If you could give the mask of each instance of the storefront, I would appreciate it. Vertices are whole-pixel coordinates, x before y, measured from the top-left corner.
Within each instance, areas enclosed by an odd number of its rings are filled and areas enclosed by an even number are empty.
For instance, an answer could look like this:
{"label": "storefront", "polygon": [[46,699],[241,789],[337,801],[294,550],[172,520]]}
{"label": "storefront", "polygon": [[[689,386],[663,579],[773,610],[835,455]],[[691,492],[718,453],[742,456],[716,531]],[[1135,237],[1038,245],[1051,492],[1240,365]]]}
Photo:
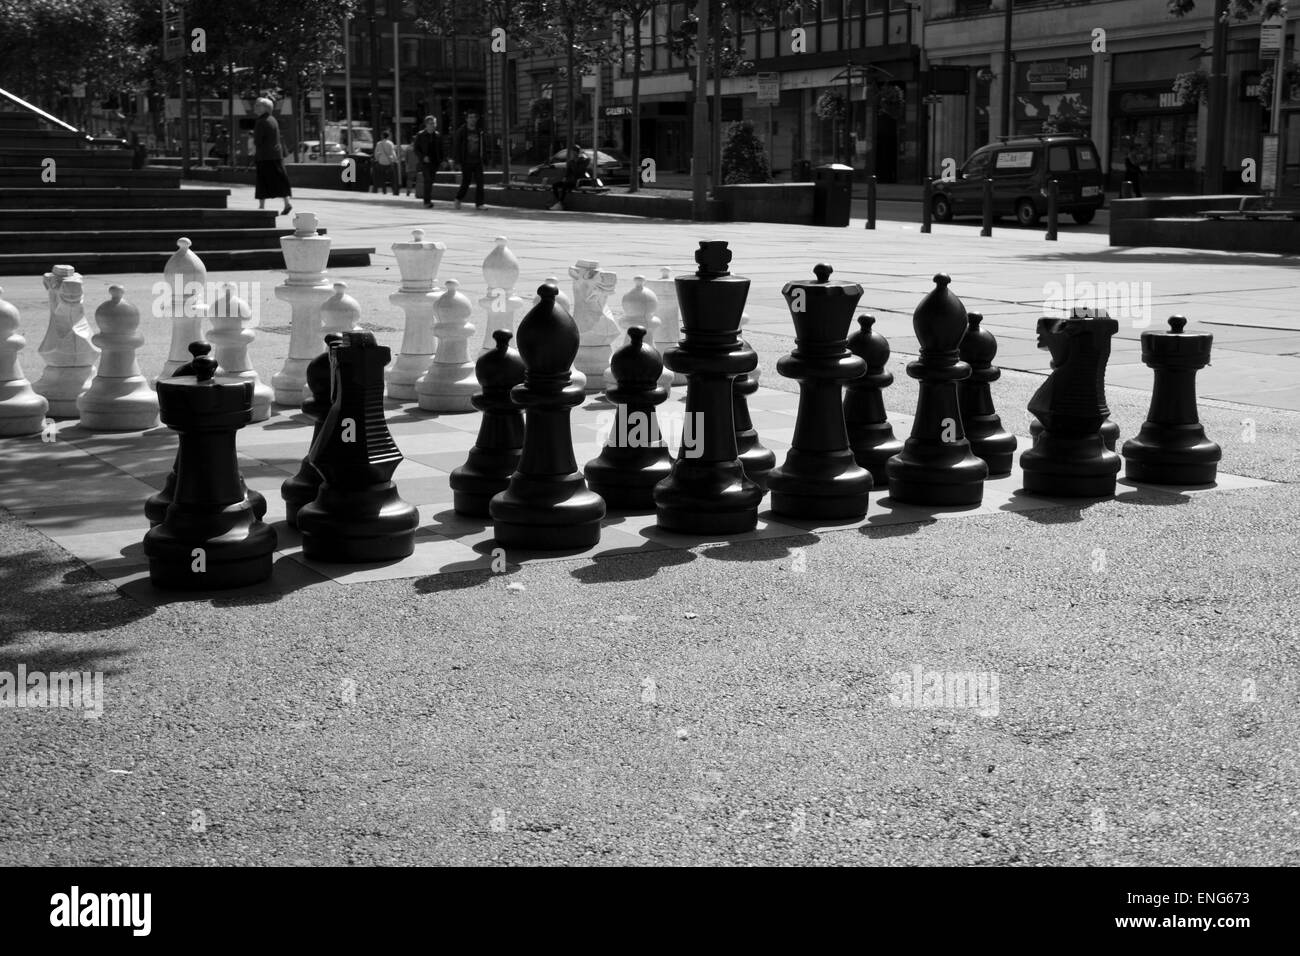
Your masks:
{"label": "storefront", "polygon": [[1142,189],[1147,192],[1195,193],[1198,188],[1197,162],[1198,132],[1197,103],[1182,104],[1173,90],[1174,79],[1180,73],[1194,70],[1198,66],[1199,48],[1192,47],[1117,55],[1114,60],[1109,106],[1110,144],[1108,188],[1117,190],[1124,175],[1126,157],[1131,155],[1142,170]]}
{"label": "storefront", "polygon": [[1090,136],[1092,120],[1093,96],[1092,57],[1078,57],[1039,61],[1017,62],[1013,109],[1013,130],[1018,135],[1034,135],[1046,133],[1077,133]]}

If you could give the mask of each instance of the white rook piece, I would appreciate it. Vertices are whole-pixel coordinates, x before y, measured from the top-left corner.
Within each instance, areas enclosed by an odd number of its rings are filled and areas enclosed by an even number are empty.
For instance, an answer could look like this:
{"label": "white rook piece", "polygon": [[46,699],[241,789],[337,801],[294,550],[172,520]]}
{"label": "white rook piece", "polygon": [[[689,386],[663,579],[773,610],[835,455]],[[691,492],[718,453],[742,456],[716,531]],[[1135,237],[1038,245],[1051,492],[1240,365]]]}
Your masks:
{"label": "white rook piece", "polygon": [[19,361],[19,354],[26,341],[17,331],[21,322],[18,309],[3,299],[3,288],[0,288],[0,436],[11,437],[41,432],[48,409],[47,400],[36,393],[23,375]]}
{"label": "white rook piece", "polygon": [[[678,344],[680,337],[680,323],[675,281],[668,267],[660,267],[660,278],[647,280],[647,285],[656,295],[659,303],[657,314],[660,321],[660,327],[654,338],[654,345],[661,355]],[[672,385],[685,385],[687,381],[686,374],[678,372],[673,374]]]}
{"label": "white rook piece", "polygon": [[602,378],[609,356],[610,347],[620,331],[606,305],[606,300],[616,287],[617,277],[613,272],[600,270],[597,261],[579,260],[568,270],[573,282],[573,317],[580,333],[580,347],[573,366],[586,377],[585,392],[599,392],[603,387]]}
{"label": "white rook piece", "polygon": [[74,418],[79,415],[76,400],[88,387],[99,351],[91,341],[91,330],[84,314],[82,277],[70,265],[56,265],[52,272],[44,274],[44,283],[49,295],[51,313],[49,327],[38,351],[46,362],[46,368],[33,389],[48,400],[50,416],[56,418]]}
{"label": "white rook piece", "polygon": [[483,261],[482,269],[487,295],[478,302],[487,315],[484,324],[484,336],[480,354],[496,350],[493,334],[497,329],[514,333],[514,316],[525,301],[513,292],[520,272],[517,258],[508,247],[506,237],[498,236],[493,249]]}
{"label": "white rook piece", "polygon": [[437,339],[434,358],[425,374],[417,381],[416,388],[419,407],[427,411],[446,412],[473,412],[472,396],[479,390],[474,364],[469,358],[469,341],[474,332],[474,325],[468,321],[473,312],[473,303],[459,291],[459,282],[449,278],[444,292],[435,303],[437,322],[433,330]]}
{"label": "white rook piece", "polygon": [[159,409],[157,397],[142,374],[138,364],[137,351],[145,339],[139,334],[140,316],[138,309],[123,299],[124,289],[117,284],[109,286],[110,300],[100,305],[95,312],[95,321],[99,331],[91,341],[103,351],[98,370],[89,388],[77,401],[81,426],[86,429],[105,431],[141,431],[159,426]]}
{"label": "white rook piece", "polygon": [[[646,278],[638,275],[633,278],[634,287],[622,296],[623,313],[618,323],[623,333],[611,346],[609,355],[610,361],[618,350],[632,343],[627,331],[635,325],[647,329],[646,342],[654,342],[661,322],[657,315],[658,300],[656,294],[648,288]],[[603,374],[603,381],[606,389],[612,389],[617,385],[612,368],[607,366]],[[668,388],[672,385],[673,372],[665,367],[659,377],[657,385]]]}
{"label": "white rook piece", "polygon": [[261,381],[248,356],[248,349],[255,337],[252,309],[248,303],[237,295],[237,286],[230,282],[220,287],[216,300],[210,308],[210,330],[207,339],[214,347],[214,355],[222,375],[253,382],[252,422],[266,421],[270,416],[273,394],[272,389]]}
{"label": "white rook piece", "polygon": [[158,378],[170,378],[177,369],[191,361],[192,357],[187,349],[191,342],[201,340],[201,316],[193,307],[203,302],[203,290],[207,275],[205,266],[191,248],[191,239],[181,237],[177,242],[177,250],[167,261],[163,273],[167,289],[165,294],[170,296],[170,317],[172,324],[172,334],[168,357]]}
{"label": "white rook piece", "polygon": [[434,305],[443,290],[436,285],[436,275],[447,247],[442,242],[424,241],[425,230],[413,229],[411,242],[392,243],[402,280],[399,290],[389,296],[389,301],[403,310],[406,317],[401,349],[386,373],[388,398],[399,401],[412,401],[416,399],[415,384],[428,368],[434,353],[435,342],[433,328],[436,318]]}
{"label": "white rook piece", "polygon": [[275,289],[276,297],[289,303],[291,310],[291,325],[289,355],[281,371],[272,377],[275,403],[299,408],[303,400],[307,366],[322,350],[322,341],[320,307],[330,296],[333,290],[325,275],[330,251],[330,238],[317,234],[317,219],[313,213],[300,213],[293,218],[294,234],[280,239],[288,273],[286,281]]}

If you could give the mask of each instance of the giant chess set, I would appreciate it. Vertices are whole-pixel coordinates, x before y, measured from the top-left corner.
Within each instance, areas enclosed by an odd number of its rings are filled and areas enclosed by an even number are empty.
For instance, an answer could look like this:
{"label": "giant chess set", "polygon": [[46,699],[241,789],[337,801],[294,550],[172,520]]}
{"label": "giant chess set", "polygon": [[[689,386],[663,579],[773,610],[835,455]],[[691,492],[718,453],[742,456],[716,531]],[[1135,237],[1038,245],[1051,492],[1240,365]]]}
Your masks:
{"label": "giant chess set", "polygon": [[742,336],[750,281],[734,272],[727,242],[700,241],[694,273],[633,278],[617,320],[607,304],[619,278],[587,259],[570,267],[571,293],[549,277],[528,301],[516,292],[520,263],[501,237],[482,262],[485,294],[476,305],[454,279],[436,284],[445,246],[423,235],[392,244],[402,283],[389,299],[407,318],[397,353],[361,327],[361,309],[345,286],[326,277],[330,241],[306,212],[282,241],[288,276],[274,293],[291,311],[289,354],[282,369],[264,384],[249,360],[252,309],[228,285],[202,302],[206,269],[186,238],[166,265],[172,334],[168,359],[152,383],[138,367],[140,314],[116,284],[94,314],[96,334],[85,317],[81,276],[64,264],[44,276],[51,309],[40,380],[28,384],[18,364],[20,315],[0,297],[0,431],[6,456],[22,468],[23,487],[0,487],[0,502],[119,586],[202,593],[301,578],[353,582],[414,577],[568,557],[643,553],[708,541],[801,536],[811,531],[924,521],[955,515],[1032,510],[1152,488],[1170,494],[1264,484],[1218,472],[1221,452],[1199,424],[1194,375],[1209,362],[1213,336],[1187,331],[1182,316],[1142,336],[1142,360],[1155,371],[1150,412],[1139,433],[1121,444],[1105,402],[1104,373],[1117,323],[1101,312],[1038,321],[1039,346],[1050,351],[1052,371],[1031,398],[1029,436],[1006,430],[994,402],[996,340],[952,291],[948,275],[937,275],[912,316],[920,355],[906,367],[920,390],[914,414],[887,414],[889,344],[859,308],[864,290],[819,262],[782,289],[793,322],[794,347],[776,366],[799,393],[759,387],[757,355]]}

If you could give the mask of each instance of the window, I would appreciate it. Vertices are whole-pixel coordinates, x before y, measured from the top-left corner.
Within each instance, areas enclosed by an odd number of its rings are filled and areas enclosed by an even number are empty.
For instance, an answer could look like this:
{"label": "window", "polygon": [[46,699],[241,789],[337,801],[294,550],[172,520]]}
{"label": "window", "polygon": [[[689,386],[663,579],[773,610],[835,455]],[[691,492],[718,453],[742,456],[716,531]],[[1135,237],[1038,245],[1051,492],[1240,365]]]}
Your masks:
{"label": "window", "polygon": [[977,153],[970,158],[962,171],[963,178],[984,178],[987,174],[988,167],[990,158],[992,154],[988,152]]}
{"label": "window", "polygon": [[1049,149],[1048,166],[1049,171],[1054,172],[1070,171],[1071,167],[1070,151],[1070,147],[1066,146],[1054,146]]}
{"label": "window", "polygon": [[403,38],[401,41],[402,55],[402,66],[406,68],[417,68],[420,64],[420,42],[418,38]]}
{"label": "window", "polygon": [[1026,150],[1002,150],[997,152],[994,164],[994,176],[1014,176],[1023,174],[1032,170],[1036,167],[1038,152],[1032,149]]}
{"label": "window", "polygon": [[1076,152],[1079,170],[1095,170],[1099,167],[1097,155],[1091,147],[1087,146],[1079,146]]}

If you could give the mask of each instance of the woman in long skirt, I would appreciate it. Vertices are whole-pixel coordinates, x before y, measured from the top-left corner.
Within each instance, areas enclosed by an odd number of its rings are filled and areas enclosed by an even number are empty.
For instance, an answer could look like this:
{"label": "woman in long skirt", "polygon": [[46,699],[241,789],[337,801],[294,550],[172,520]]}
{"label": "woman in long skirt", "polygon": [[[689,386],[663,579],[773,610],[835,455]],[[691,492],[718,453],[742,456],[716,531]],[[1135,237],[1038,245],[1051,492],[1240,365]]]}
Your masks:
{"label": "woman in long skirt", "polygon": [[255,196],[259,202],[259,209],[264,209],[266,198],[284,198],[284,207],[279,215],[288,215],[292,209],[290,201],[291,187],[283,162],[279,126],[271,114],[273,104],[268,98],[259,98],[254,106],[257,117],[254,134],[255,148],[256,181]]}

